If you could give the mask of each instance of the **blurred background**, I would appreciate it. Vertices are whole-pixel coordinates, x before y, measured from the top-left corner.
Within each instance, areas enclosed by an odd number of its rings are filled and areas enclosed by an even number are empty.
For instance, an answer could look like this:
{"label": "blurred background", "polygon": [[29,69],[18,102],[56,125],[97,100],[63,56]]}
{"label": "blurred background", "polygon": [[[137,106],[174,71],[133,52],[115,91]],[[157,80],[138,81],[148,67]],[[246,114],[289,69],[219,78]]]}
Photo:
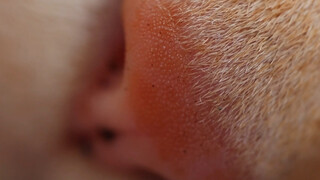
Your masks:
{"label": "blurred background", "polygon": [[92,71],[108,59],[114,52],[118,51],[122,39],[121,14],[121,0],[32,0],[28,1],[12,0],[0,0],[0,179],[5,180],[34,179],[58,180],[76,180],[123,179],[119,175],[100,169],[87,157],[83,155],[70,136],[69,126],[72,121],[72,98],[86,86],[85,82],[92,76]]}

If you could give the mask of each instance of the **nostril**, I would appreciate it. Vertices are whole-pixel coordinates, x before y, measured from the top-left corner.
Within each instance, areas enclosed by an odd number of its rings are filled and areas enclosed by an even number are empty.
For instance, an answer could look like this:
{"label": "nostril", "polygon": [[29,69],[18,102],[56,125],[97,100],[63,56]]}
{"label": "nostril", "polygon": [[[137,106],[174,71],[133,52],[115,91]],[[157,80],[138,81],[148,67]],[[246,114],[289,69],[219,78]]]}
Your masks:
{"label": "nostril", "polygon": [[122,36],[121,38],[119,37],[118,43],[119,43],[118,45],[114,50],[113,54],[110,59],[107,63],[107,71],[109,71],[109,73],[115,75],[113,74],[118,74],[122,73],[124,66],[125,51],[124,46],[125,44],[124,39]]}
{"label": "nostril", "polygon": [[[125,47],[125,43],[124,30],[122,21],[121,8],[121,1],[106,1],[108,5],[105,9],[103,5],[101,8],[101,12],[98,13],[93,24],[91,32],[92,36],[92,52],[89,53],[92,54],[91,60],[93,60],[91,64],[92,66],[92,73],[90,73],[90,77],[92,77],[94,81],[91,85],[100,87],[105,88],[113,88],[120,84],[122,77],[124,67]],[[114,6],[111,8],[108,6]]]}
{"label": "nostril", "polygon": [[109,62],[107,66],[108,71],[112,73],[113,74],[118,73],[122,70],[120,69],[123,69],[123,65],[122,63],[118,61],[113,60]]}
{"label": "nostril", "polygon": [[106,62],[105,68],[102,71],[98,76],[101,76],[97,78],[100,79],[100,82],[97,82],[103,86],[101,87],[113,87],[121,82],[122,77],[123,73],[124,65],[124,53],[125,55],[124,48],[124,42],[121,42],[124,40],[119,39],[120,42],[117,48],[114,48],[114,53]]}
{"label": "nostril", "polygon": [[117,135],[114,130],[113,130],[109,128],[103,127],[101,127],[97,129],[97,133],[98,137],[102,139],[104,142],[109,143],[113,142],[116,139]]}

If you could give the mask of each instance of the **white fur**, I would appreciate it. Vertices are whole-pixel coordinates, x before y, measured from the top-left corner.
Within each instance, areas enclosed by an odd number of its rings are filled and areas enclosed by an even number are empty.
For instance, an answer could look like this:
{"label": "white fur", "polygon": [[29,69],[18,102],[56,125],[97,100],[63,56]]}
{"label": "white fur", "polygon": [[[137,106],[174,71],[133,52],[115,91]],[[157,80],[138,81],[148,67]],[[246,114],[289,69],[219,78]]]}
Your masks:
{"label": "white fur", "polygon": [[[214,115],[210,118],[201,121],[206,125],[227,129],[227,136],[220,137],[231,145],[230,149],[237,149],[239,154],[239,163],[247,173],[253,174],[253,179],[274,179],[295,178],[295,172],[301,164],[308,164],[308,168],[319,167],[320,129],[320,92],[320,2],[316,0],[278,0],[238,1],[218,0],[213,2],[209,0],[205,0],[192,3],[184,1],[173,1],[168,7],[172,9],[181,9],[177,13],[172,15],[183,25],[181,32],[183,38],[181,46],[191,52],[198,52],[189,66],[197,72],[193,76],[197,82],[194,86],[195,91],[201,96],[197,104],[206,111],[207,107],[213,107],[212,111],[206,113]],[[309,163],[311,159],[319,164],[313,163]],[[219,119],[214,118],[219,114]],[[203,87],[209,87],[206,91]],[[311,172],[306,170],[306,174]]]}

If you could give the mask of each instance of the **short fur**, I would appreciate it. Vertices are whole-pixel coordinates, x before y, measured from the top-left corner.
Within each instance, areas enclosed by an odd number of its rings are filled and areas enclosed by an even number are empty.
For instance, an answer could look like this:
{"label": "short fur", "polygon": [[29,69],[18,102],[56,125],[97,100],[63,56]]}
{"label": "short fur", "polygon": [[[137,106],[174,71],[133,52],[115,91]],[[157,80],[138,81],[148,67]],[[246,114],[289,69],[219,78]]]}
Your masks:
{"label": "short fur", "polygon": [[[198,82],[193,86],[200,96],[198,105],[204,107],[213,107],[210,113],[214,118],[203,120],[206,124],[223,129],[227,129],[227,136],[223,135],[223,139],[230,145],[230,149],[237,149],[240,166],[244,167],[243,171],[252,175],[252,179],[290,179],[319,176],[320,158],[320,63],[320,1],[316,0],[268,0],[248,1],[220,0],[182,1],[169,2],[170,12],[176,12],[171,16],[176,17],[183,26],[181,33],[184,39],[180,45],[191,52],[199,52],[189,66],[195,69],[194,77]],[[216,114],[220,114],[219,119],[215,119]],[[305,168],[300,169],[303,163]]]}

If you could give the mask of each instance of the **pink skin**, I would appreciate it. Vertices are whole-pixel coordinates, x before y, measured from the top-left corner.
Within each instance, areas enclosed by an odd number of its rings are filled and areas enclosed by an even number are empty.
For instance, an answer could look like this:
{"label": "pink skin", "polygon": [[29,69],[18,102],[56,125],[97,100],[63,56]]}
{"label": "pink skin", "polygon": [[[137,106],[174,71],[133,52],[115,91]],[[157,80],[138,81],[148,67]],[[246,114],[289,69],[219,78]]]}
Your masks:
{"label": "pink skin", "polygon": [[[83,123],[82,127],[88,132],[93,145],[93,152],[99,162],[106,166],[127,171],[134,171],[138,169],[145,169],[170,179],[231,179],[237,176],[236,169],[232,164],[232,155],[223,148],[224,142],[218,139],[211,141],[220,130],[198,122],[211,107],[201,109],[195,104],[200,97],[192,88],[195,80],[189,75],[197,71],[189,68],[188,64],[197,50],[187,51],[181,48],[176,40],[179,36],[179,27],[171,25],[180,19],[173,19],[164,11],[158,7],[167,5],[156,1],[142,1],[125,1],[124,8],[124,17],[126,44],[126,54],[123,78],[112,88],[107,90],[97,86],[88,91],[82,103],[83,105],[78,116]],[[116,139],[109,143],[104,141],[96,132],[97,127],[104,127],[112,129],[116,134]]]}

